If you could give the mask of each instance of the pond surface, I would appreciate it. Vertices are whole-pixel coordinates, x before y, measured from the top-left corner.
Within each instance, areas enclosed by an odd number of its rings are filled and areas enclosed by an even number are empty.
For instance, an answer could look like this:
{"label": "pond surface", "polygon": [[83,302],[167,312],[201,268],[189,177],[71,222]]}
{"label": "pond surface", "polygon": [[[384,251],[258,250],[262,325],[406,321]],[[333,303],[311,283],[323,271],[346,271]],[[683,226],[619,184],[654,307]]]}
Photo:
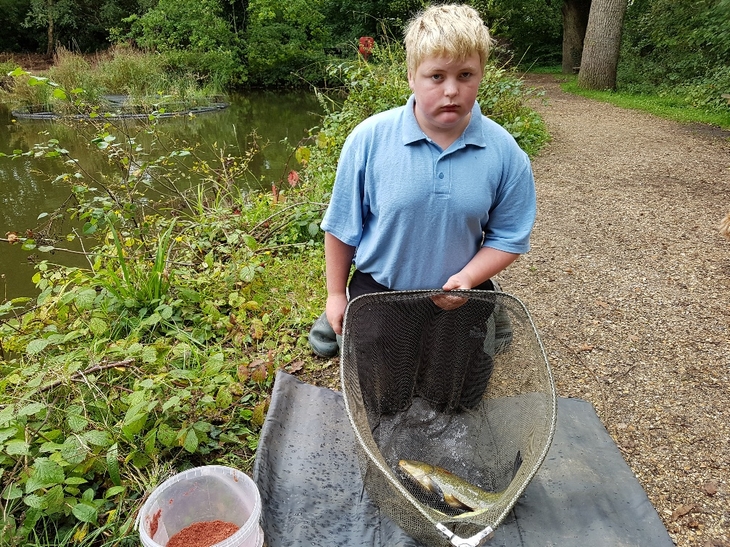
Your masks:
{"label": "pond surface", "polygon": [[[232,97],[229,108],[192,117],[166,119],[160,122],[161,129],[181,147],[200,143],[197,154],[211,159],[222,150],[234,156],[243,155],[250,146],[254,130],[261,148],[249,166],[251,175],[240,183],[245,186],[268,188],[274,183],[285,181],[289,170],[298,168],[291,152],[302,139],[308,137],[308,131],[319,124],[322,110],[312,92],[253,92]],[[67,183],[53,181],[58,175],[70,171],[61,161],[44,159],[13,159],[0,157],[0,239],[15,231],[21,238],[40,224],[38,218],[41,213],[49,213],[61,206],[70,194]],[[16,150],[29,151],[34,145],[54,138],[89,170],[102,173],[110,169],[103,155],[90,151],[87,137],[82,137],[81,132],[63,122],[13,119],[7,108],[0,103],[0,152],[8,154]],[[0,302],[19,296],[35,296],[37,291],[32,281],[34,270],[31,253],[22,249],[20,244],[11,245],[0,241]],[[53,255],[39,253],[38,258],[70,265],[88,265],[82,257],[58,252]]]}

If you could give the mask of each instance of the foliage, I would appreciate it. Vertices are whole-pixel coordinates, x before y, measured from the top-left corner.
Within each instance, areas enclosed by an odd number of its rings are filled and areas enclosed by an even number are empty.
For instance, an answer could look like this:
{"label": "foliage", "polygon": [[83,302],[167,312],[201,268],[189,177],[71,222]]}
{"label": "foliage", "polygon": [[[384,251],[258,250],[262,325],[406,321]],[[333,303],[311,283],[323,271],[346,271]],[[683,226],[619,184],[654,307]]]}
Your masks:
{"label": "foliage", "polygon": [[[157,125],[113,126],[110,120],[91,120],[74,128],[89,135],[89,145],[118,168],[115,176],[94,175],[54,139],[13,155],[12,162],[43,158],[62,162],[69,170],[55,181],[68,184],[71,197],[61,210],[40,214],[40,221],[65,217],[75,221],[69,239],[83,238],[89,261],[89,268],[59,266],[48,259],[39,262],[34,279],[41,293],[30,308],[22,298],[0,303],[0,498],[3,505],[0,545],[103,545],[134,544],[133,519],[144,495],[173,471],[207,463],[221,463],[249,470],[276,369],[287,366],[299,367],[308,350],[302,334],[320,311],[312,308],[312,294],[323,293],[321,266],[302,273],[300,263],[322,264],[321,234],[317,227],[324,205],[310,201],[309,193],[291,173],[275,194],[245,191],[237,184],[255,154],[256,145],[241,158],[221,150],[216,162],[198,159],[195,149],[175,147]],[[63,253],[62,241],[39,236],[34,239],[20,238],[24,248],[37,253]],[[63,89],[43,80],[38,86]]]}
{"label": "foliage", "polygon": [[[3,15],[5,31],[0,36],[0,52],[10,52],[33,51],[37,49],[39,40],[44,40],[45,36],[39,36],[32,30],[27,28],[22,25],[24,21],[30,5],[30,0],[0,0],[0,11]],[[13,29],[11,33],[9,29]]]}
{"label": "foliage", "polygon": [[[13,108],[18,109],[35,105],[50,105],[54,111],[65,113],[89,112],[93,108],[102,108],[103,95],[125,95],[129,104],[148,111],[164,108],[182,110],[210,102],[211,97],[219,94],[224,84],[217,85],[213,75],[206,77],[191,70],[185,72],[183,63],[176,63],[174,59],[185,58],[187,53],[170,52],[164,55],[150,55],[127,47],[117,46],[102,54],[98,54],[92,62],[85,56],[61,48],[57,50],[55,63],[47,72],[48,76],[35,76],[20,69],[15,72],[19,85],[9,82],[0,88],[0,95],[5,90],[6,100]],[[203,60],[207,58],[205,54],[195,59]],[[69,93],[63,93],[59,89],[67,89]],[[38,85],[46,82],[54,82],[47,85]],[[56,93],[49,93],[54,88]],[[30,86],[24,84],[30,82]]]}
{"label": "foliage", "polygon": [[249,19],[246,37],[246,58],[254,84],[269,86],[276,84],[285,84],[292,85],[301,81],[295,73],[305,69],[304,78],[310,81],[316,81],[314,74],[321,72],[321,65],[325,62],[324,45],[330,39],[321,8],[321,0],[291,0],[285,3],[274,0],[250,0],[249,5]]}
{"label": "foliage", "polygon": [[166,66],[178,73],[192,73],[208,80],[214,80],[218,84],[230,86],[244,82],[247,75],[240,63],[242,42],[224,18],[220,0],[161,0],[156,6],[139,17],[132,15],[126,21],[131,24],[129,33],[121,38],[131,39],[143,48],[165,54],[167,59]]}
{"label": "foliage", "polygon": [[720,94],[730,92],[730,73],[727,68],[727,60],[730,56],[730,0],[704,0],[693,2],[674,2],[670,0],[638,0],[630,4],[626,17],[622,49],[622,58],[619,68],[619,85],[625,89],[644,92],[656,89],[663,94],[679,96],[694,106],[712,110],[727,110],[727,103]]}
{"label": "foliage", "polygon": [[501,48],[507,48],[515,62],[523,65],[528,64],[550,65],[560,62],[562,51],[562,25],[561,2],[541,0],[472,0],[468,3],[478,10]]}

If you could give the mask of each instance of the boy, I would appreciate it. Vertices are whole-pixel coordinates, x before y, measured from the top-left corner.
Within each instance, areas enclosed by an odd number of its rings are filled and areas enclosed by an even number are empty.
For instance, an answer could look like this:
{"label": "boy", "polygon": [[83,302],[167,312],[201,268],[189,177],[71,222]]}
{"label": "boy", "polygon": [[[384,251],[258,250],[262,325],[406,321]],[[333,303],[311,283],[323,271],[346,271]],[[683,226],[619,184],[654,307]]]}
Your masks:
{"label": "boy", "polygon": [[[337,346],[326,333],[342,334],[342,322],[348,299],[370,292],[421,289],[494,289],[491,279],[529,249],[529,238],[537,209],[530,161],[507,131],[481,114],[476,98],[492,39],[475,9],[462,5],[436,5],[428,9],[408,24],[405,41],[409,85],[413,93],[406,105],[375,115],[361,123],[348,137],[341,154],[331,200],[324,218],[326,270],[328,295],[325,316],[319,318],[310,334],[310,343],[317,354],[329,357],[337,353]],[[442,310],[458,307],[464,299],[443,297],[434,301]],[[353,258],[356,269],[346,290]]]}

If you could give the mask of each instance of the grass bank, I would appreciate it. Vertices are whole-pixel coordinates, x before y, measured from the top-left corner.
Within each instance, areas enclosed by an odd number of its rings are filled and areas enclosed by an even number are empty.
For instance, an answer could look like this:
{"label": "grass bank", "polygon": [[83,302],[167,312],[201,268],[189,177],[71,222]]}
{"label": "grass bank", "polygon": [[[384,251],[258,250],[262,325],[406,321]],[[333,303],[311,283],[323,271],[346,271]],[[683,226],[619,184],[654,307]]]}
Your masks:
{"label": "grass bank", "polygon": [[[564,91],[596,100],[613,104],[619,107],[647,112],[662,118],[676,121],[682,123],[699,123],[712,125],[730,131],[730,102],[725,106],[707,105],[697,106],[692,104],[692,97],[687,95],[662,91],[636,93],[629,90],[622,90],[620,85],[618,91],[596,91],[584,89],[578,86],[577,75],[563,75],[559,67],[548,67],[531,70],[536,73],[553,74],[561,80],[561,87]],[[716,95],[720,98],[722,90],[717,90]]]}

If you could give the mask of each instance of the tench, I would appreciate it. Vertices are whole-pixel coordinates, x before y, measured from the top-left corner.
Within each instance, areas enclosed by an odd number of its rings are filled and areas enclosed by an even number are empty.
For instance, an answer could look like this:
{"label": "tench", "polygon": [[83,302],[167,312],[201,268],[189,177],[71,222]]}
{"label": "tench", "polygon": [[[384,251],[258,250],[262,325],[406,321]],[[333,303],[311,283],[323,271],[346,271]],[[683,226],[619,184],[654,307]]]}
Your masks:
{"label": "tench", "polygon": [[474,485],[445,469],[422,462],[413,460],[399,460],[399,467],[419,484],[424,489],[437,495],[452,508],[470,512],[482,511],[488,509],[499,499],[503,492],[488,492]]}

